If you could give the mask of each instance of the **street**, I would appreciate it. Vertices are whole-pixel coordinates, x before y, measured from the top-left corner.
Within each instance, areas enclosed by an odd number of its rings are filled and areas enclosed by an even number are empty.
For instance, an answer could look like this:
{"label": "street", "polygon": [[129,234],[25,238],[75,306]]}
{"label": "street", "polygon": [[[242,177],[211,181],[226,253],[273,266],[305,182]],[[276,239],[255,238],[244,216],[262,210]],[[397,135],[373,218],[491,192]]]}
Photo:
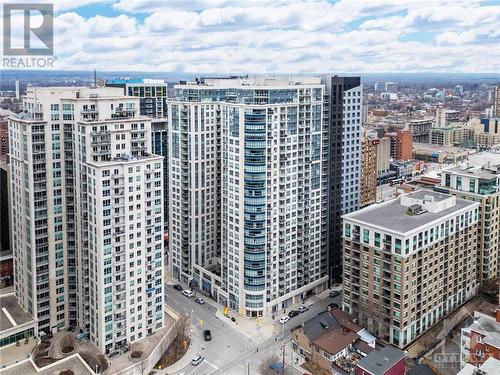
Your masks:
{"label": "street", "polygon": [[[278,355],[281,360],[281,341],[276,341],[276,337],[284,334],[286,343],[290,343],[290,333],[292,329],[321,312],[325,311],[329,303],[335,302],[340,305],[340,297],[332,298],[328,297],[318,301],[310,306],[309,310],[291,319],[283,326],[279,322],[275,324],[275,335],[270,339],[259,345],[249,339],[242,333],[230,325],[234,324],[228,319],[226,323],[215,316],[216,308],[209,303],[201,305],[195,302],[193,298],[188,298],[168,284],[165,289],[166,303],[173,309],[181,314],[186,314],[192,318],[194,327],[192,332],[202,344],[200,352],[206,359],[198,366],[189,365],[174,374],[179,375],[228,374],[258,374],[261,363],[274,355]],[[205,329],[211,330],[212,340],[205,343],[202,333]],[[287,362],[293,362],[292,355],[290,345],[288,345],[286,351]],[[248,361],[249,370],[245,367]],[[301,374],[294,370],[293,374]]]}

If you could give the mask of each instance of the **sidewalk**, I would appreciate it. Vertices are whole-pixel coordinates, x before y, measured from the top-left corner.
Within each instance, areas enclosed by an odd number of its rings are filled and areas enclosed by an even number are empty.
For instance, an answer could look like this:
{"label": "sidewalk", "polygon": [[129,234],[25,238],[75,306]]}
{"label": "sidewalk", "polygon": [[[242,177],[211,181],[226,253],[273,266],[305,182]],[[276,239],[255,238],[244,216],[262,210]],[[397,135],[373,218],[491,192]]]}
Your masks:
{"label": "sidewalk", "polygon": [[191,364],[192,359],[200,352],[201,346],[200,339],[194,335],[191,335],[191,342],[189,347],[187,351],[183,357],[178,361],[170,366],[164,369],[160,370],[153,370],[158,374],[164,374],[164,375],[176,373],[181,371]]}

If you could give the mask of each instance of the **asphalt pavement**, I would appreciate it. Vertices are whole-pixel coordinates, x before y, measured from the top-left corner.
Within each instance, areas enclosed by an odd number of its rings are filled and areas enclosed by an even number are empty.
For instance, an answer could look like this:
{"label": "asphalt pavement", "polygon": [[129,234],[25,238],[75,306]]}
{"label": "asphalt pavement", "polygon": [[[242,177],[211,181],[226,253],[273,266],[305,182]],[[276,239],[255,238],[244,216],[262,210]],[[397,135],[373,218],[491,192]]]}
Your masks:
{"label": "asphalt pavement", "polygon": [[[192,318],[193,325],[192,334],[196,336],[201,344],[200,353],[205,357],[204,361],[197,366],[188,365],[183,369],[173,374],[178,375],[233,374],[237,375],[258,374],[260,364],[274,355],[282,356],[282,342],[280,338],[284,334],[284,343],[289,344],[291,337],[291,330],[298,326],[304,321],[308,320],[319,313],[325,311],[330,303],[335,302],[340,305],[340,297],[332,298],[327,297],[311,305],[306,302],[309,306],[309,310],[289,320],[285,325],[275,323],[275,335],[270,339],[258,345],[223,320],[215,316],[216,308],[209,303],[201,305],[195,302],[194,298],[188,298],[168,284],[165,289],[166,303],[180,314],[185,314]],[[205,343],[202,332],[206,329],[210,329],[212,337],[211,341]],[[293,362],[293,356],[289,346],[285,353],[287,362]],[[287,374],[300,374],[300,371],[288,369]]]}

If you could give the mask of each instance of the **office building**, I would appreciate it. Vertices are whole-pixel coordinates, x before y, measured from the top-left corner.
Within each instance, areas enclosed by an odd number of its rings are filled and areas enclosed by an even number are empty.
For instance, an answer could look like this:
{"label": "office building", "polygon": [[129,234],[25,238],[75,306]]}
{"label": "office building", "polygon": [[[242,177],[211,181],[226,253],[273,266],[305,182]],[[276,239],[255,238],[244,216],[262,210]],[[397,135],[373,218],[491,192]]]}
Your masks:
{"label": "office building", "polygon": [[220,303],[248,317],[275,317],[292,304],[300,302],[307,294],[324,290],[328,284],[327,261],[327,141],[323,118],[324,85],[316,78],[305,78],[300,81],[275,78],[207,79],[175,86],[175,100],[169,103],[169,194],[171,198],[169,228],[170,271],[175,278],[186,281],[209,294]]}
{"label": "office building", "polygon": [[167,104],[168,88],[166,83],[161,79],[126,78],[123,79],[113,79],[106,82],[106,87],[119,87],[123,89],[123,94],[127,96],[131,96],[140,98],[140,106],[139,104],[140,115],[156,118],[167,117]]}
{"label": "office building", "polygon": [[359,208],[360,192],[360,146],[362,119],[363,89],[360,77],[325,76],[321,78],[326,90],[325,103],[325,123],[327,131],[325,135],[329,137],[328,146],[328,257],[328,267],[331,280],[339,280],[342,276],[342,221],[341,216],[346,213],[353,212]]}
{"label": "office building", "polygon": [[408,130],[403,130],[396,133],[395,144],[395,153],[394,158],[397,160],[408,160],[412,159],[413,153],[413,140],[411,132]]}
{"label": "office building", "polygon": [[163,158],[151,154],[151,119],[138,115],[139,99],[124,96],[122,88],[44,87],[29,88],[23,102],[24,114],[9,119],[12,190],[11,195],[16,297],[23,308],[37,319],[39,329],[46,333],[63,328],[79,326],[102,352],[108,353],[145,337],[163,326],[163,166]]}
{"label": "office building", "polygon": [[364,207],[370,204],[375,203],[377,191],[377,146],[379,143],[379,139],[371,139],[366,137],[361,140],[361,170],[360,193],[360,207]]}
{"label": "office building", "polygon": [[386,202],[369,206],[356,212],[344,215],[344,256],[343,307],[344,311],[357,317],[362,325],[379,338],[400,348],[405,347],[419,337],[442,318],[453,311],[475,295],[478,287],[476,275],[476,250],[479,203],[428,190],[419,190]]}
{"label": "office building", "polygon": [[478,262],[477,277],[480,282],[496,278],[500,275],[500,157],[499,153],[486,152],[470,156],[469,162],[457,167],[442,171],[442,181],[439,190],[480,204],[480,214],[478,226],[477,251]]}

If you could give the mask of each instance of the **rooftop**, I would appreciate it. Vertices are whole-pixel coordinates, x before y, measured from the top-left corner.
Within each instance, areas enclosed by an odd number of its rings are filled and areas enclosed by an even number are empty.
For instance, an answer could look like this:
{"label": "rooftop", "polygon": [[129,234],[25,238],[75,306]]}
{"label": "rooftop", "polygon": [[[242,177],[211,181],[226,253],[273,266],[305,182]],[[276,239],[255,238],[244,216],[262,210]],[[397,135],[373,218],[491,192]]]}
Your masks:
{"label": "rooftop", "polygon": [[22,308],[18,303],[14,293],[4,295],[0,295],[0,333],[10,329],[30,322],[34,322],[33,317]]}
{"label": "rooftop", "polygon": [[321,85],[321,77],[306,77],[308,76],[300,77],[274,77],[270,76],[262,77],[258,77],[250,77],[206,78],[193,82],[187,82],[182,84],[178,84],[173,87],[178,88],[196,88],[205,89],[209,87],[216,88],[253,88],[257,87],[259,88],[264,87],[268,88],[283,87],[301,85]]}
{"label": "rooftop", "polygon": [[479,370],[482,370],[482,374],[478,372],[478,368],[470,364],[466,364],[465,367],[456,375],[496,375],[500,373],[500,361],[493,357],[489,357],[480,367]]}
{"label": "rooftop", "polygon": [[[367,224],[397,233],[404,234],[411,232],[425,225],[440,221],[446,216],[452,213],[460,211],[466,208],[471,208],[478,205],[476,202],[456,198],[453,206],[450,202],[442,203],[453,198],[452,196],[429,190],[422,189],[396,198],[382,203],[377,203],[352,213],[342,216],[347,219]],[[423,207],[426,211],[421,214],[408,215],[409,206],[404,202],[410,200],[424,202]],[[425,200],[431,198],[438,209],[441,207],[448,207],[437,212],[433,212],[428,209],[434,210],[434,206],[425,207]]]}
{"label": "rooftop", "polygon": [[366,356],[359,360],[358,367],[360,367],[374,375],[381,375],[391,368],[403,358],[405,357],[405,353],[391,346],[387,346],[379,350],[375,350],[370,353]]}
{"label": "rooftop", "polygon": [[500,323],[490,318],[482,316],[478,316],[480,317],[475,317],[474,322],[468,327],[468,329],[479,333],[485,336],[484,338],[484,342],[497,348],[500,348]]}
{"label": "rooftop", "polygon": [[432,152],[440,153],[445,152],[468,152],[472,151],[464,148],[449,146],[444,146],[432,144],[414,142],[413,145],[414,150],[416,150]]}

